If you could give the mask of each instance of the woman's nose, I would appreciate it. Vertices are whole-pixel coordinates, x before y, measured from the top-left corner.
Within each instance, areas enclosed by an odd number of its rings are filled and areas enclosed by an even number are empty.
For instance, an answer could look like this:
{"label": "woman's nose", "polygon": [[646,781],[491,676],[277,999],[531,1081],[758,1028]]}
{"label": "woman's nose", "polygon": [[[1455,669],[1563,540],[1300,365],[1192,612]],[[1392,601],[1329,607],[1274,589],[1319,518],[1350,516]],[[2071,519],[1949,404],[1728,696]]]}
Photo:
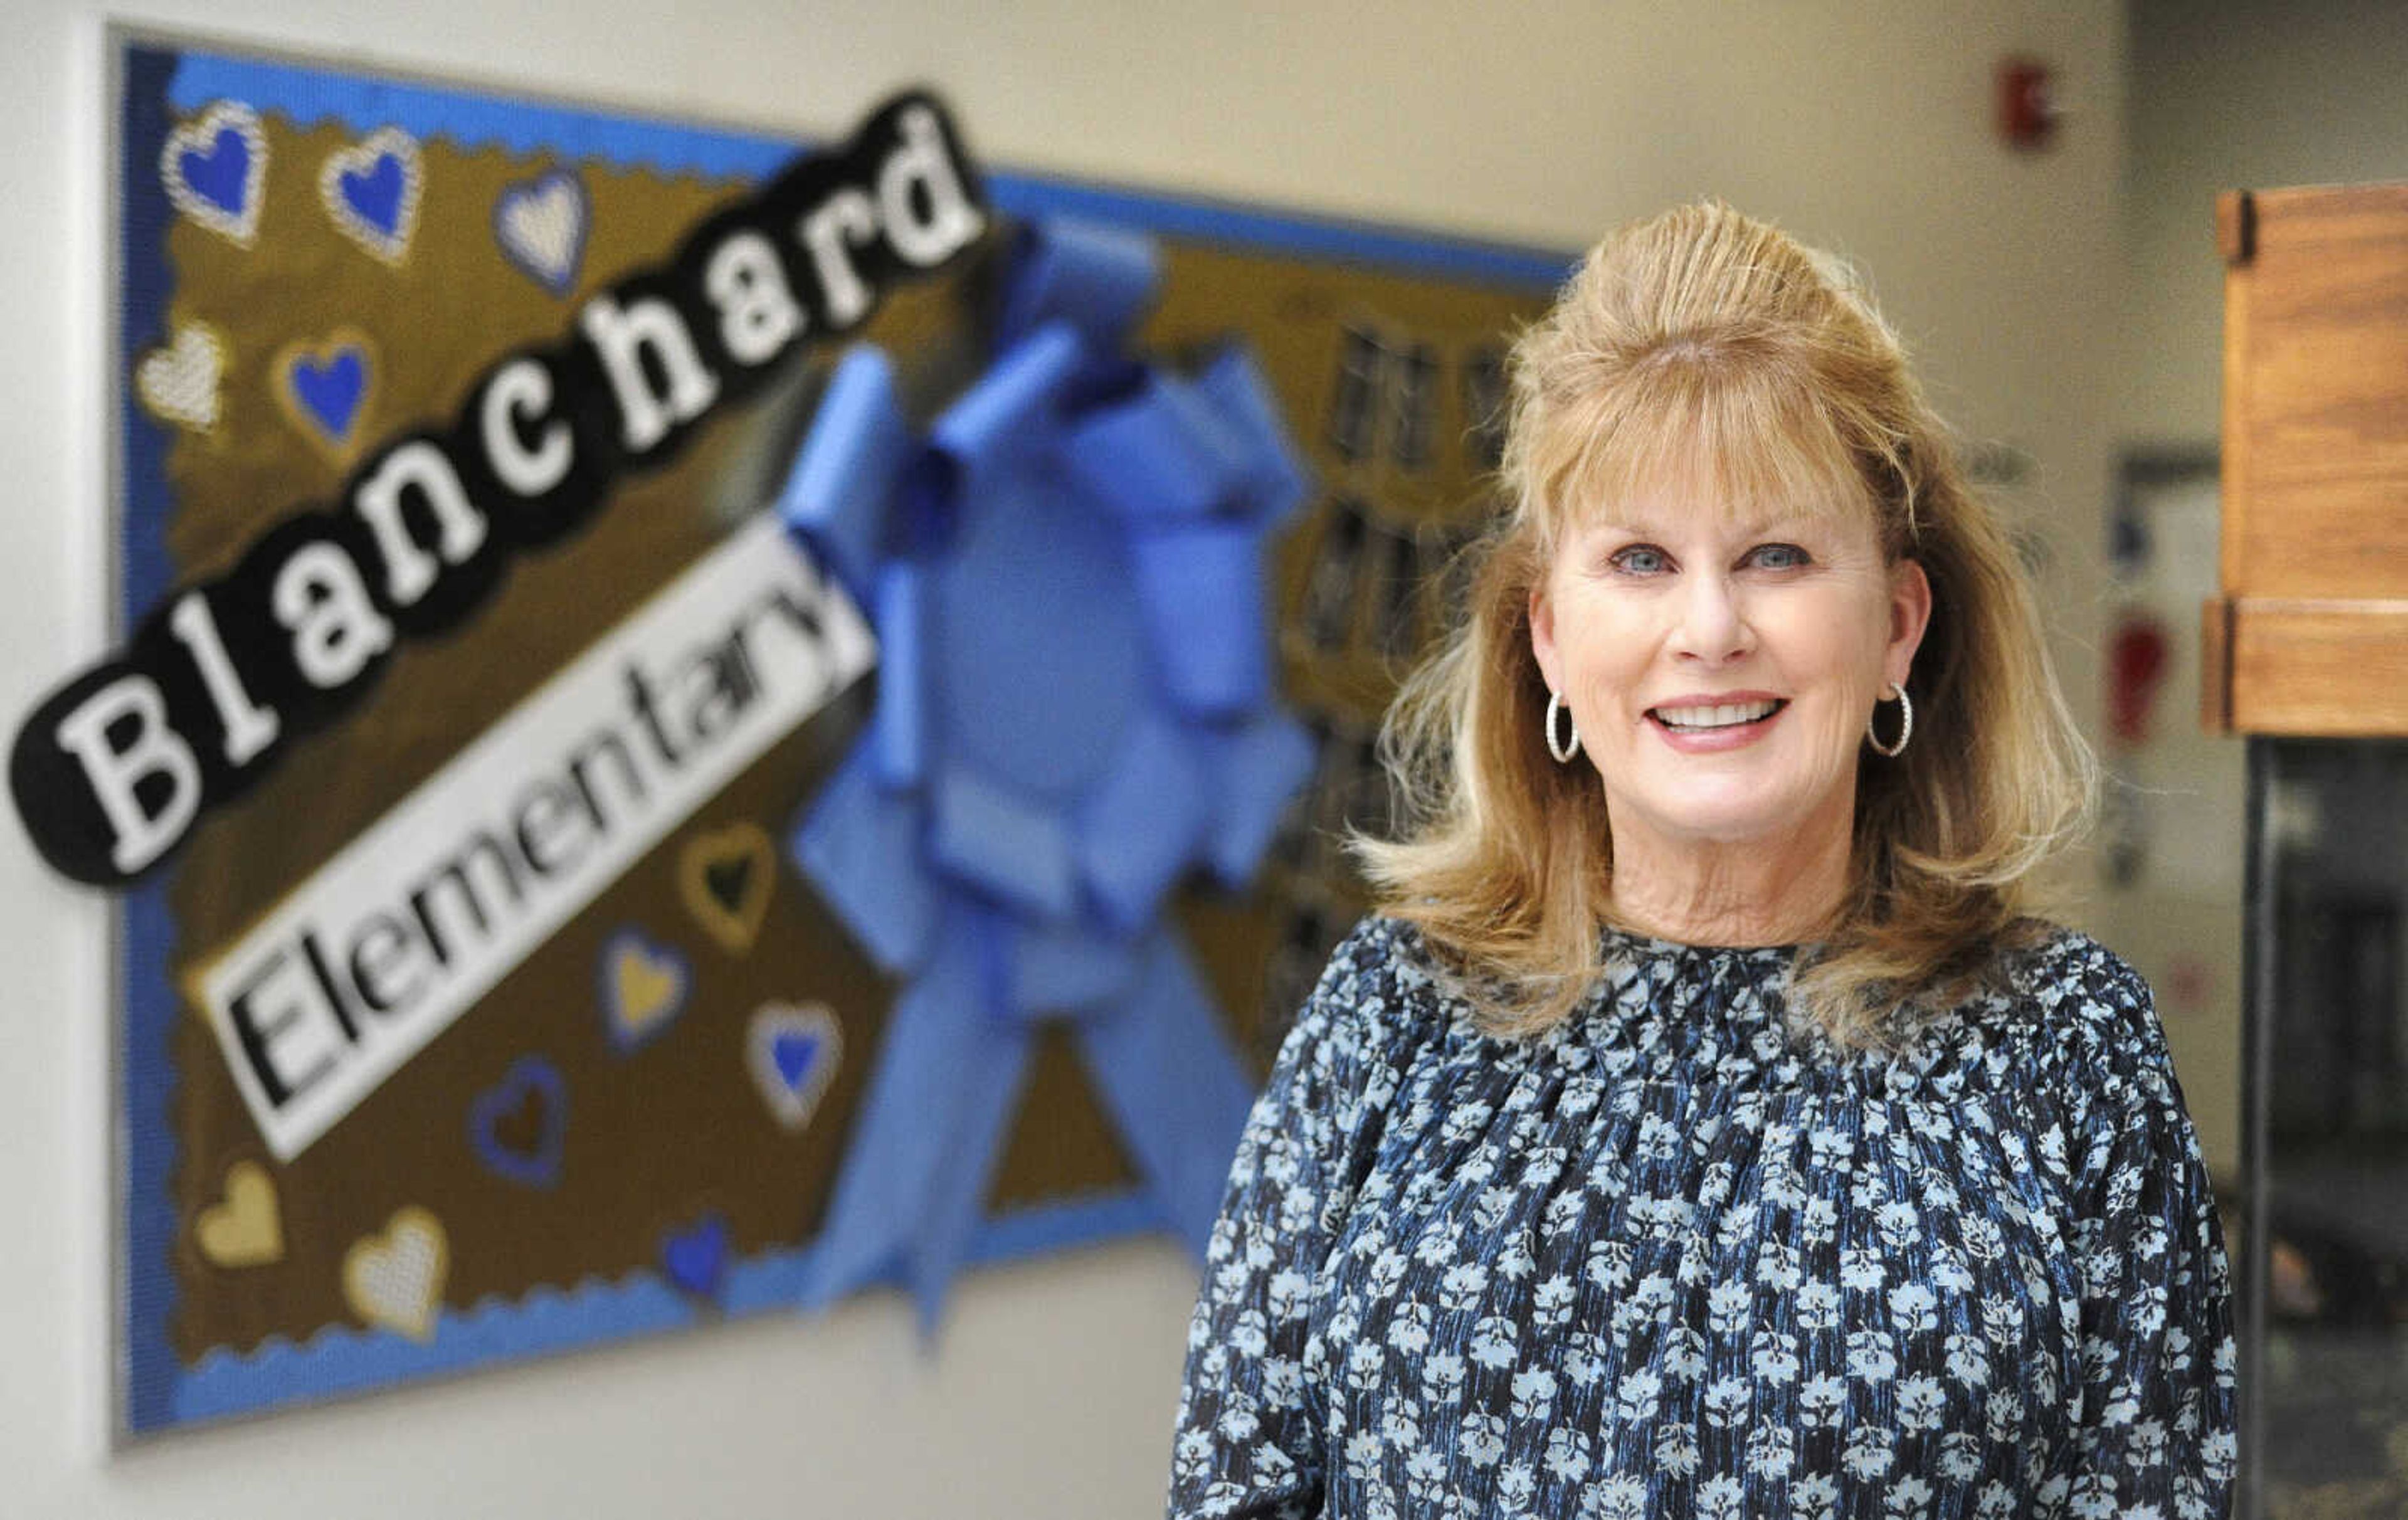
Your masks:
{"label": "woman's nose", "polygon": [[1705,575],[1692,577],[1680,602],[1680,624],[1675,632],[1676,652],[1714,665],[1720,665],[1746,653],[1753,645],[1752,633],[1734,588],[1725,577]]}

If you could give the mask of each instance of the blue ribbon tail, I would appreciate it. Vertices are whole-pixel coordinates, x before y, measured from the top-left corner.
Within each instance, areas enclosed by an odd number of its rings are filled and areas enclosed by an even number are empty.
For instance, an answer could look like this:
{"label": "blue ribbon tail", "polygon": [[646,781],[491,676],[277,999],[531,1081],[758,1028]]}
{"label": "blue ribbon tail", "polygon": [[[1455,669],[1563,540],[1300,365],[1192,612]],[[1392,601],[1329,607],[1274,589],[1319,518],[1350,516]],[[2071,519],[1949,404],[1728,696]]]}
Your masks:
{"label": "blue ribbon tail", "polygon": [[[981,1223],[1014,1116],[1019,1111],[1035,1046],[1026,1026],[994,1015],[990,1010],[971,1058],[977,1063],[977,1079],[959,1094],[948,1126],[950,1158],[928,1186],[919,1225],[906,1245],[905,1280],[915,1304],[917,1323],[924,1347],[933,1342],[949,1288],[965,1257],[972,1233]],[[1004,927],[990,919],[990,931]]]}
{"label": "blue ribbon tail", "polygon": [[806,1305],[821,1308],[862,1286],[902,1274],[918,1293],[940,1293],[958,1259],[994,1168],[1002,1124],[1015,1105],[1025,1061],[1026,1031],[990,1011],[989,949],[982,943],[985,925],[975,912],[948,913],[935,957],[896,999],[881,1043],[877,1065],[854,1124],[803,1294]]}
{"label": "blue ribbon tail", "polygon": [[1211,999],[1174,935],[1160,929],[1149,939],[1139,981],[1121,1006],[1078,1022],[1075,1027],[1095,1087],[1165,1217],[1200,1260],[1225,1190],[1228,1170],[1254,1097],[1254,1085],[1230,1052]]}

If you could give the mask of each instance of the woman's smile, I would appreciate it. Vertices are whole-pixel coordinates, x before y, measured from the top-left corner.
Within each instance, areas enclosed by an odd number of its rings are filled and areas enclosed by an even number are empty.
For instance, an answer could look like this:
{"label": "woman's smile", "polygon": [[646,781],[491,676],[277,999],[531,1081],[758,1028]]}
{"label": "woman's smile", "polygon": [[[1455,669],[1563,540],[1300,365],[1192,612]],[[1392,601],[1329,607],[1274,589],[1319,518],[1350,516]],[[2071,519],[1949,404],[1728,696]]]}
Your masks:
{"label": "woman's smile", "polygon": [[1644,717],[1660,730],[1665,742],[1684,753],[1712,753],[1743,747],[1764,737],[1788,704],[1784,699],[1758,692],[1679,696],[1646,710]]}

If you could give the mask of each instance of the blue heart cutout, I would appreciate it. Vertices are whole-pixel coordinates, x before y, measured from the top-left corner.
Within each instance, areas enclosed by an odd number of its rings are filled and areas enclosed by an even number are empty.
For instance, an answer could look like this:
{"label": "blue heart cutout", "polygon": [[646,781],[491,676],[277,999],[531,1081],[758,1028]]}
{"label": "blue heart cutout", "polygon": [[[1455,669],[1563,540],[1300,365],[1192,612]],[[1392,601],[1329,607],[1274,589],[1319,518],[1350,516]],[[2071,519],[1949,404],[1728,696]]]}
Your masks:
{"label": "blue heart cutout", "polygon": [[691,1227],[665,1235],[660,1250],[663,1270],[672,1284],[687,1294],[707,1298],[716,1296],[724,1279],[729,1253],[729,1226],[724,1215],[714,1212],[706,1214]]}
{"label": "blue heart cutout", "polygon": [[251,177],[251,147],[234,128],[217,128],[217,136],[209,144],[209,152],[190,146],[176,162],[176,169],[194,194],[235,218],[243,212],[243,189]]}
{"label": "blue heart cutout", "polygon": [[781,1079],[791,1091],[801,1092],[825,1047],[824,1040],[817,1034],[789,1031],[777,1035],[770,1045],[772,1061]]}
{"label": "blue heart cutout", "polygon": [[370,225],[390,237],[397,233],[404,185],[404,171],[398,155],[388,152],[380,154],[371,168],[365,173],[349,169],[340,174],[340,194],[349,207]]}
{"label": "blue heart cutout", "polygon": [[185,183],[194,193],[230,215],[239,216],[244,208],[251,155],[249,146],[240,131],[229,126],[219,129],[208,152],[189,148],[180,153],[177,166]]}
{"label": "blue heart cutout", "polygon": [[[558,1182],[562,1168],[567,1104],[566,1083],[556,1066],[542,1056],[528,1055],[514,1062],[499,1083],[473,1097],[468,1115],[469,1139],[480,1160],[498,1177],[523,1185],[547,1189]],[[504,1137],[502,1127],[521,1119],[528,1104],[536,1104],[535,1131],[531,1145]]]}
{"label": "blue heart cutout", "polygon": [[347,441],[365,395],[368,371],[366,352],[353,344],[336,348],[323,363],[302,353],[290,362],[289,381],[294,399],[333,442]]}

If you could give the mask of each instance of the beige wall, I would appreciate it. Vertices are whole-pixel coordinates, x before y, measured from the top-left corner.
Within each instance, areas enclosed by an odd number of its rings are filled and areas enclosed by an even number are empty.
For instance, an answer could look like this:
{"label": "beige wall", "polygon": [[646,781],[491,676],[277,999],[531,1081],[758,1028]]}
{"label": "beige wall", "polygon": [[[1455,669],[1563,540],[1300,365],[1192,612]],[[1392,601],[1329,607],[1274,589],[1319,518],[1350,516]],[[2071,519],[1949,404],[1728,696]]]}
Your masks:
{"label": "beige wall", "polygon": [[[2123,69],[2121,13],[2104,0],[1906,0],[1848,5],[1604,3],[1224,7],[1095,0],[836,7],[745,0],[699,6],[559,1],[145,0],[147,19],[564,93],[828,131],[899,81],[927,79],[947,91],[988,159],[1571,246],[1622,217],[1714,192],[1864,262],[1944,404],[1975,436],[2012,441],[2037,467],[2016,498],[2057,551],[2052,603],[2075,651],[2097,613],[2085,571],[2106,485],[2114,291]],[[924,1360],[899,1302],[853,1303],[823,1322],[758,1324],[596,1354],[184,1439],[103,1466],[108,1007],[100,905],[41,874],[11,819],[0,827],[0,961],[14,972],[0,1040],[0,1151],[16,1168],[0,1243],[0,1512],[43,1517],[810,1514],[1123,1516],[1157,1511],[1190,1273],[1173,1250],[1140,1242],[981,1277],[964,1289],[939,1355]],[[1,415],[1,710],[14,722],[46,682],[100,652],[106,636],[98,0],[12,0],[0,72],[13,138],[0,164],[0,321],[7,365]],[[2059,150],[2011,157],[1989,136],[1990,66],[2010,47],[2053,58],[2071,116]],[[2078,704],[2090,708],[2087,662],[2069,654]]]}
{"label": "beige wall", "polygon": [[2132,296],[2120,419],[2124,434],[2134,438],[2213,441],[2218,426],[2222,280],[2214,242],[2214,195],[2223,189],[2408,179],[2408,112],[2401,84],[2408,76],[2408,7],[2384,0],[2135,0],[2131,13],[2130,159],[2127,181]]}

